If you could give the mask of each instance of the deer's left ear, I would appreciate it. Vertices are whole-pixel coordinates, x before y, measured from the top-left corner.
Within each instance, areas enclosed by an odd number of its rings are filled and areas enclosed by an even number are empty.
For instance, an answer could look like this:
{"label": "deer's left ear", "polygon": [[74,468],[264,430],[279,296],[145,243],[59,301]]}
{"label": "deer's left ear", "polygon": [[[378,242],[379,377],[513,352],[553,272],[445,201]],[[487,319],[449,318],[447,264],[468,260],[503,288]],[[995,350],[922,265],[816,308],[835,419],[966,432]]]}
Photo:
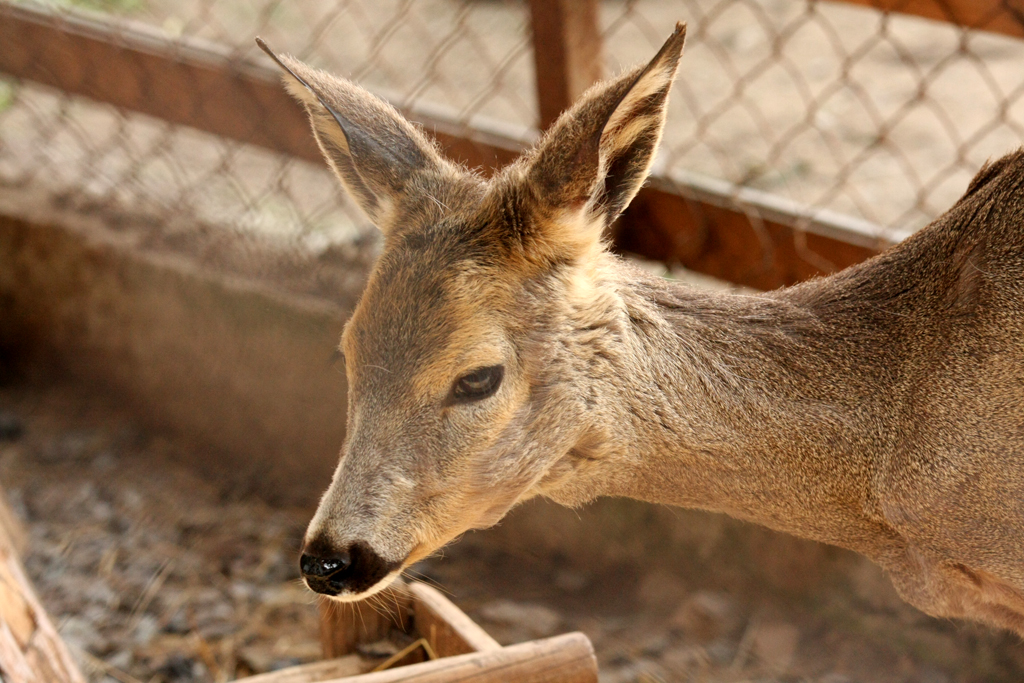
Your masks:
{"label": "deer's left ear", "polygon": [[[527,188],[532,197],[529,203],[548,216],[538,221],[537,230],[555,229],[563,235],[547,235],[548,240],[560,238],[599,245],[602,233],[626,208],[647,178],[665,123],[668,94],[678,66],[685,38],[685,25],[680,23],[654,58],[644,67],[632,70],[611,81],[594,86],[570,109],[558,119],[531,154],[525,158],[525,181],[519,189]],[[563,234],[566,229],[596,234]]]}
{"label": "deer's left ear", "polygon": [[258,37],[256,43],[286,72],[286,87],[305,107],[309,115],[315,137],[328,163],[362,209],[381,230],[387,232],[391,227],[392,208],[411,192],[410,181],[418,174],[453,170],[426,137],[386,102],[348,81],[312,68],[289,56],[276,54]]}

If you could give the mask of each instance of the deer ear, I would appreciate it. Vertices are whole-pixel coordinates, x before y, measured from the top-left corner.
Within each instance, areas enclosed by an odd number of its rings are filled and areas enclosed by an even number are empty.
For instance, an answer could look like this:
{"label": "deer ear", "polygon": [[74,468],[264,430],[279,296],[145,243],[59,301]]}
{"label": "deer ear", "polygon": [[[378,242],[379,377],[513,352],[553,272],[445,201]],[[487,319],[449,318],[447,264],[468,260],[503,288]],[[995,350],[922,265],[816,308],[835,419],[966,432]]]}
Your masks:
{"label": "deer ear", "polygon": [[411,178],[420,172],[439,168],[447,163],[422,133],[386,102],[348,81],[313,68],[287,55],[277,55],[258,37],[255,42],[285,71],[285,84],[288,90],[307,110],[316,140],[328,163],[353,197],[374,223],[383,230],[387,230],[391,210],[405,191]]}
{"label": "deer ear", "polygon": [[602,231],[615,220],[628,205],[647,178],[665,123],[668,94],[678,66],[685,38],[685,25],[680,23],[650,63],[590,89],[575,105],[561,116],[547,133],[527,161],[526,183],[532,190],[541,209],[560,216],[579,229],[597,234],[564,237],[599,245]]}

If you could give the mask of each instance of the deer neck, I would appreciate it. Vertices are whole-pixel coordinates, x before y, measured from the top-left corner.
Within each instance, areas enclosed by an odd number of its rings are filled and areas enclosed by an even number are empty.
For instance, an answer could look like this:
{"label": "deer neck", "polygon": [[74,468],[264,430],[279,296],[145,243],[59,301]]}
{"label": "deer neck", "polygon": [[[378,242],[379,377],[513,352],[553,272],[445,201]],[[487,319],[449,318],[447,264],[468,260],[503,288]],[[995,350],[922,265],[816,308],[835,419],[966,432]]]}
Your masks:
{"label": "deer neck", "polygon": [[778,294],[750,296],[706,292],[643,276],[631,278],[620,289],[622,328],[615,353],[604,352],[608,366],[595,372],[591,379],[605,399],[593,424],[595,448],[590,449],[593,494],[626,496],[652,502],[723,512],[783,531],[865,552],[865,543],[876,545],[882,516],[875,514],[870,491],[874,436],[880,429],[878,405],[884,368],[865,352],[869,345],[838,316],[807,303],[815,298]]}

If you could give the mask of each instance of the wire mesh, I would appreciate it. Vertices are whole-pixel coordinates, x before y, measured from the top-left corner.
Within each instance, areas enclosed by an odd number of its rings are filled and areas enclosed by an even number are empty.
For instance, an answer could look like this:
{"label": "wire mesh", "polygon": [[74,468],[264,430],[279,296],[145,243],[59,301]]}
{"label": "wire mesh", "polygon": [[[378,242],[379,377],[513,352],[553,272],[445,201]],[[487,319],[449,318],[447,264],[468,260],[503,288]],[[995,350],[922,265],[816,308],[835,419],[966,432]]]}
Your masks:
{"label": "wire mesh", "polygon": [[[336,255],[339,249],[373,250],[378,234],[344,194],[324,166],[25,81],[0,80],[0,185],[41,188],[66,208],[117,218],[154,244],[180,247],[186,244],[208,261],[227,260],[226,242],[251,239],[277,247],[279,256]],[[525,4],[398,0],[261,0],[72,0],[47,5],[58,14],[94,16],[128,34],[144,30],[173,41],[205,41],[235,64],[262,57],[252,39],[260,35],[276,48],[383,93],[401,108],[428,102],[440,102],[455,120],[468,123],[483,115],[528,127],[536,107],[533,94],[528,21]],[[181,93],[186,111],[201,111],[208,94],[196,83]],[[149,74],[140,90],[168,87],[162,74]],[[85,79],[104,70],[105,64],[75,64]],[[303,289],[329,294],[336,281],[306,283]],[[253,273],[243,256],[235,269]],[[258,122],[263,112],[248,113]]]}
{"label": "wire mesh", "polygon": [[[600,17],[608,73],[650,58],[678,19],[689,22],[687,50],[674,92],[658,172],[665,175],[698,174],[778,195],[814,210],[832,210],[877,224],[883,239],[921,227],[952,204],[984,161],[1018,147],[1024,137],[1023,71],[1024,41],[952,24],[839,3],[802,0],[602,0]],[[377,235],[321,165],[31,83],[0,79],[0,184],[43,188],[67,207],[146,224],[145,239],[166,244],[186,242],[203,233],[205,258],[219,259],[217,244],[245,237],[273,243],[297,253],[330,254],[347,247],[372,250]],[[529,7],[521,0],[55,0],[48,5],[55,13],[89,12],[128,35],[142,25],[171,41],[206,40],[234,64],[258,57],[252,38],[259,34],[276,48],[384,93],[399,106],[441,105],[466,127],[483,116],[527,131],[537,120]],[[198,86],[181,94],[197,112],[208,95]],[[85,74],[103,74],[105,64],[76,65]],[[166,87],[159,73],[139,88]]]}
{"label": "wire mesh", "polygon": [[1024,42],[1004,35],[966,29],[949,23],[832,2],[805,2],[786,0],[682,0],[673,4],[648,0],[630,0],[605,10],[603,32],[611,69],[640,60],[663,40],[664,27],[681,15],[689,21],[687,48],[671,107],[662,160],[666,169],[700,173],[784,196],[812,209],[830,209],[882,226],[882,238],[920,228],[952,205],[984,162],[1019,147],[1024,137],[1024,72],[1018,67],[1024,57]]}

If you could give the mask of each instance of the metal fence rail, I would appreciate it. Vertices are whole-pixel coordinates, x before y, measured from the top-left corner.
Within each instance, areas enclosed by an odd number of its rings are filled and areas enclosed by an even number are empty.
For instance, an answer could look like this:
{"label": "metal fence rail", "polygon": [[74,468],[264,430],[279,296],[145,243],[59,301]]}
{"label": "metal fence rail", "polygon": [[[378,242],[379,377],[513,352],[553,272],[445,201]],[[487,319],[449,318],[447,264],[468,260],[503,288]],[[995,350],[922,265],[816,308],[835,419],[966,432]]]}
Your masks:
{"label": "metal fence rail", "polygon": [[253,35],[383,94],[438,137],[450,155],[485,169],[504,164],[599,75],[648,58],[678,19],[689,21],[688,44],[655,177],[615,228],[618,247],[746,284],[770,288],[853,263],[921,226],[950,205],[985,159],[1016,148],[1024,137],[1023,12],[1008,0],[863,0],[856,4],[799,0],[532,0],[528,3],[509,0],[63,0],[51,5],[0,2],[0,70],[13,78],[0,81],[0,184],[44,187],[67,206],[117,216],[144,216],[160,239],[187,240],[198,231],[259,238],[293,250],[314,251],[375,239],[375,233],[341,195],[319,159],[304,119],[252,42]]}

